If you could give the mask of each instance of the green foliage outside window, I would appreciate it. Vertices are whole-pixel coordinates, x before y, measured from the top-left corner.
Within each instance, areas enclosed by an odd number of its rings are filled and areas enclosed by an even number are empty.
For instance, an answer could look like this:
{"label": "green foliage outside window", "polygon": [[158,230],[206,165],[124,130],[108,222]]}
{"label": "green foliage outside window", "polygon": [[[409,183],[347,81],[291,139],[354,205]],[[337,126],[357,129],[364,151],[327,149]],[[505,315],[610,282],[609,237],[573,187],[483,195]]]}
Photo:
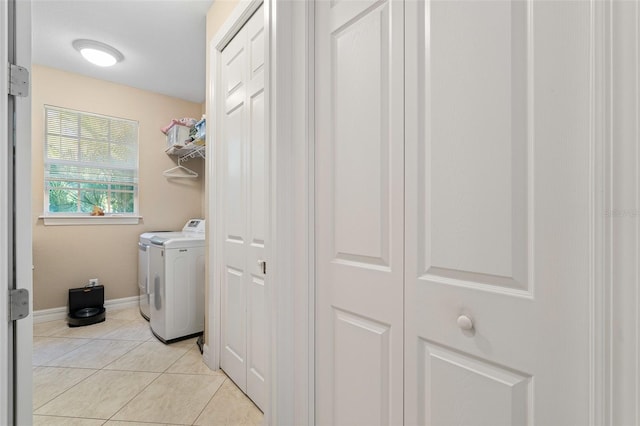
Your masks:
{"label": "green foliage outside window", "polygon": [[137,187],[138,123],[133,121],[46,106],[45,110],[46,116],[45,153],[45,189],[47,193],[48,213],[89,213],[97,206],[106,213],[129,214],[137,214]]}

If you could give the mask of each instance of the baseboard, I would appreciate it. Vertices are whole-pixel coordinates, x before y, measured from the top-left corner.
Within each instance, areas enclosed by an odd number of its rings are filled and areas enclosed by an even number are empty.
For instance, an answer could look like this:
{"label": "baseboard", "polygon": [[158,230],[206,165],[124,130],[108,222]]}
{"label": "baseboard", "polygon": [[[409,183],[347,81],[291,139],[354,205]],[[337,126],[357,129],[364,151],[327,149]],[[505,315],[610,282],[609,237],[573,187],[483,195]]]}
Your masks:
{"label": "baseboard", "polygon": [[[56,320],[65,319],[67,315],[67,306],[60,307],[35,311],[33,313],[33,323],[39,323]],[[133,296],[124,298],[107,300],[105,302],[105,307],[107,311],[112,310],[118,310],[133,307],[137,307],[139,304],[139,296]]]}
{"label": "baseboard", "polygon": [[203,355],[202,353],[203,358],[203,362],[212,370],[217,370],[219,366],[215,366],[211,365],[212,360],[210,349],[210,347],[206,342],[203,346]]}

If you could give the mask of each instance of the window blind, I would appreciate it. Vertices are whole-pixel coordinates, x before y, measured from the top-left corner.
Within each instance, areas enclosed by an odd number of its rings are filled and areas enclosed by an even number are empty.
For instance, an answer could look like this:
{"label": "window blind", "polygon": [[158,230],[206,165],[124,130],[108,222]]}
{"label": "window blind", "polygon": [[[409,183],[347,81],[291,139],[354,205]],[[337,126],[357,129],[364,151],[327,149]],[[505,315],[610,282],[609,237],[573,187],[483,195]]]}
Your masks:
{"label": "window blind", "polygon": [[50,213],[63,212],[70,213],[91,211],[95,205],[107,213],[137,213],[138,163],[138,123],[135,121],[49,106],[45,106],[45,183]]}

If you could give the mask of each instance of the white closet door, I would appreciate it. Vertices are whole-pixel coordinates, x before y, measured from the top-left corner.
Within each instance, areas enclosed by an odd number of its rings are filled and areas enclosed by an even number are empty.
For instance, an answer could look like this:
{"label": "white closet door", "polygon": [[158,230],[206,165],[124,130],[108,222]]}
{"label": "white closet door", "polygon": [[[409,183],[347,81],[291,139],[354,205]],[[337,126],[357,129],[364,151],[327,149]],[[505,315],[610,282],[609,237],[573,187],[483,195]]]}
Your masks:
{"label": "white closet door", "polygon": [[377,1],[316,1],[316,8],[316,240],[316,412],[318,425],[398,425],[403,423],[403,167],[404,158],[403,87],[404,71],[403,36],[403,2],[394,0]]}
{"label": "white closet door", "polygon": [[266,400],[265,376],[267,353],[266,347],[265,278],[257,261],[264,259],[265,242],[267,170],[265,147],[264,55],[265,49],[263,14],[261,6],[222,52],[222,95],[224,99],[224,120],[219,124],[223,127],[222,158],[218,164],[223,168],[220,191],[223,219],[223,263],[221,282],[221,367],[229,376],[259,407],[263,407]]}
{"label": "white closet door", "polygon": [[245,159],[247,146],[245,134],[247,66],[246,50],[241,32],[229,43],[222,53],[222,93],[225,98],[224,107],[224,120],[220,124],[223,128],[222,151],[222,161],[218,163],[222,168],[222,178],[220,194],[223,218],[223,253],[218,254],[223,258],[223,266],[221,284],[221,367],[242,390],[246,391],[246,361],[247,355],[246,332],[246,281],[251,272],[247,271],[246,256],[246,247],[248,240],[246,225],[246,168]]}
{"label": "white closet door", "polygon": [[406,273],[406,359],[405,372],[406,424],[433,425],[589,425],[590,355],[590,177],[589,60],[589,2],[471,1],[407,2]]}
{"label": "white closet door", "polygon": [[246,219],[248,236],[247,269],[250,273],[247,277],[247,385],[246,394],[263,410],[267,400],[265,378],[267,367],[267,350],[265,298],[265,277],[259,263],[265,259],[265,244],[267,209],[266,204],[268,189],[267,161],[265,139],[265,98],[264,85],[265,45],[263,8],[260,7],[241,31],[246,32],[247,68],[247,132],[248,149],[246,154],[247,168],[247,199],[248,215]]}

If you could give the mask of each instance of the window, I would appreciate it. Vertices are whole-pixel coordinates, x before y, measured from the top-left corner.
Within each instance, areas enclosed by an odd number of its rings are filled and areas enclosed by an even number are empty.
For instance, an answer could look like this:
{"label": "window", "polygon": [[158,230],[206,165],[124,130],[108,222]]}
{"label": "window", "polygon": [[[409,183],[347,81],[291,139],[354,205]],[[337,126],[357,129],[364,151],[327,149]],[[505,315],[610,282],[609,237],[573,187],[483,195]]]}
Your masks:
{"label": "window", "polygon": [[138,123],[134,121],[49,106],[45,107],[45,215],[79,215],[86,216],[97,207],[103,210],[106,215],[137,215],[138,159]]}

